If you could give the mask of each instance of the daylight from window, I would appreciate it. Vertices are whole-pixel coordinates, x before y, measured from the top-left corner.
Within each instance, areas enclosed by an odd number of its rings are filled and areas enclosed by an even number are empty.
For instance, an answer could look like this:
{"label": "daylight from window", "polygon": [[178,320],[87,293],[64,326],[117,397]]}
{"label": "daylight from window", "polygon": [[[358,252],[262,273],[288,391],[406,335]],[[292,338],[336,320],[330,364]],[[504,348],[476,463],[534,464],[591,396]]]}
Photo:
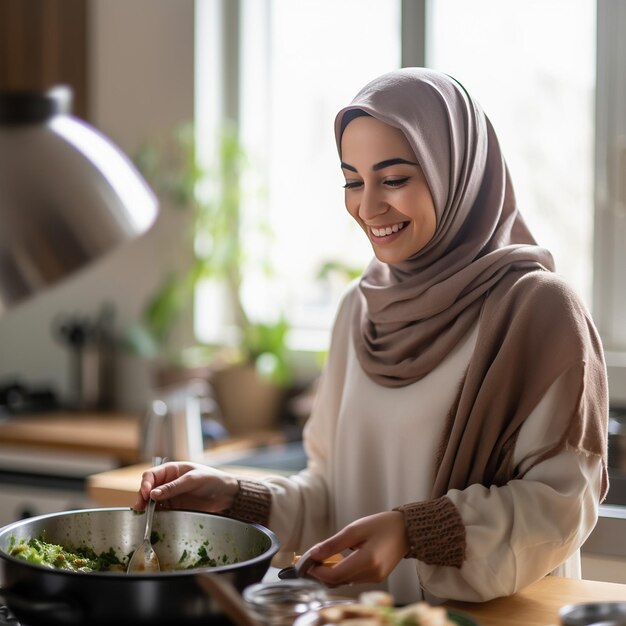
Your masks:
{"label": "daylight from window", "polygon": [[[242,3],[242,21],[240,73],[240,129],[251,163],[243,229],[250,261],[245,276],[243,300],[252,317],[264,320],[286,315],[292,326],[292,343],[294,348],[325,349],[339,298],[353,270],[362,270],[373,254],[366,238],[346,212],[333,130],[334,115],[369,80],[400,65],[400,1],[383,0],[247,0]],[[509,0],[440,0],[428,3],[427,64],[457,77],[481,103],[499,135],[515,187],[518,202],[537,241],[552,251],[558,268],[588,302],[591,295],[593,199],[593,113],[595,72],[595,3],[591,0]],[[197,292],[196,334],[207,342],[223,333],[224,321],[214,306],[219,297],[207,284]],[[320,272],[327,266],[336,268],[320,278]],[[562,27],[565,14],[568,26]]]}
{"label": "daylight from window", "polygon": [[565,276],[589,305],[591,298],[593,222],[593,161],[595,70],[595,0],[526,0],[522,2],[494,0],[437,0],[430,3],[427,56],[429,65],[454,76],[476,97],[491,120],[500,139],[513,181],[518,203],[538,243],[548,248],[555,258],[557,272]]}
{"label": "daylight from window", "polygon": [[[400,65],[400,2],[385,0],[277,0],[266,2],[249,0],[242,3],[241,131],[251,163],[252,190],[246,195],[248,223],[243,228],[251,261],[246,273],[243,301],[252,315],[263,320],[286,314],[292,326],[291,341],[295,348],[324,349],[339,298],[347,283],[344,268],[363,269],[373,254],[365,236],[348,215],[343,204],[343,178],[335,145],[333,125],[336,112],[350,101],[367,81]],[[207,341],[219,331],[216,315],[201,313],[214,310],[215,294],[209,287],[198,294],[196,333]],[[340,268],[319,279],[320,272],[328,265]],[[257,228],[264,221],[267,229]]]}

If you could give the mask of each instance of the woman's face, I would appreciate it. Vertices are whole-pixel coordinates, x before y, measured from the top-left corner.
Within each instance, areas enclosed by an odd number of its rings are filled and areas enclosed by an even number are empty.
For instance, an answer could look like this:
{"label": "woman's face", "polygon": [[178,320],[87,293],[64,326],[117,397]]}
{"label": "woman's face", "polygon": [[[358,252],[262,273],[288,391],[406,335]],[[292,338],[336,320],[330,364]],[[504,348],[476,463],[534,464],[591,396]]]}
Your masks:
{"label": "woman's face", "polygon": [[424,175],[406,138],[401,131],[369,116],[354,118],[346,127],[341,139],[342,169],[345,176],[345,202],[347,210],[367,234],[377,258],[384,263],[396,264],[414,255],[428,243],[434,234],[436,226],[436,216],[433,199]]}

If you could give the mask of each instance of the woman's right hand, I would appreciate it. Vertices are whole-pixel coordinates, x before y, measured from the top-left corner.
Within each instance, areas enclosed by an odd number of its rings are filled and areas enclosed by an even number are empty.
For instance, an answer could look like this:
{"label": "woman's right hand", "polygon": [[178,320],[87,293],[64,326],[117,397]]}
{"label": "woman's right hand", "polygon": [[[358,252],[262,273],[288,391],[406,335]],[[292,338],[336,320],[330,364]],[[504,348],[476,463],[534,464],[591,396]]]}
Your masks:
{"label": "woman's right hand", "polygon": [[196,510],[208,512],[219,512],[231,507],[239,490],[239,485],[236,478],[228,474],[201,464],[186,462],[168,462],[164,464],[153,467],[143,473],[140,487],[134,509],[140,511],[144,509],[150,497],[165,508]]}

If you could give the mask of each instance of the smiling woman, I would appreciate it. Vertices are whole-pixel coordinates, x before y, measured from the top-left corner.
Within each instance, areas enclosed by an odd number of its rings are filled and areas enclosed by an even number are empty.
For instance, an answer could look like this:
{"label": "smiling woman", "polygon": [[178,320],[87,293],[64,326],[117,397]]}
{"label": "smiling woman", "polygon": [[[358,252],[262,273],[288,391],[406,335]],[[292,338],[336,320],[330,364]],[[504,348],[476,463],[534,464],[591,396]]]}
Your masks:
{"label": "smiling woman", "polygon": [[[330,326],[343,284],[337,273],[326,283],[314,279],[323,262],[334,259],[361,270],[371,257],[371,247],[342,209],[341,175],[334,161],[332,140],[322,131],[336,110],[370,76],[401,65],[399,26],[402,15],[399,1],[270,0],[263,2],[230,0],[225,4],[241,6],[241,37],[221,36],[240,51],[230,57],[202,53],[203,47],[220,40],[205,33],[218,23],[201,17],[212,0],[172,3],[141,0],[124,3],[124,9],[105,1],[93,2],[89,81],[93,119],[132,154],[141,139],[192,114],[192,68],[196,68],[199,117],[217,109],[205,103],[207,95],[221,92],[212,64],[240,89],[238,110],[242,129],[255,160],[268,166],[267,196],[250,210],[264,212],[276,235],[271,246],[280,291],[253,267],[245,286],[245,297],[256,317],[271,316],[280,302],[293,325],[289,340],[300,347],[327,349]],[[422,24],[403,23],[403,39],[421,45],[428,40],[426,64],[460,77],[476,93],[498,127],[517,186],[518,197],[536,234],[552,248],[558,266],[591,306],[592,270],[605,269],[596,273],[593,312],[608,347],[626,348],[625,298],[622,281],[625,258],[623,205],[615,196],[621,177],[616,157],[620,155],[624,111],[623,30],[626,24],[620,3],[555,1],[440,0],[428,3],[428,20]],[[0,373],[9,377],[15,372],[55,383],[63,392],[67,373],[58,366],[58,348],[49,337],[47,320],[63,305],[87,312],[103,296],[117,299],[120,320],[132,319],[160,277],[186,256],[169,242],[181,224],[162,222],[156,238],[150,238],[89,279],[50,298],[41,309],[23,309],[19,322],[5,317],[0,330],[5,348]],[[132,380],[120,393],[123,406],[142,409],[147,378],[142,367],[124,363],[124,375]],[[224,331],[212,292],[199,294],[198,334]],[[593,182],[594,87],[598,93],[598,185]],[[197,7],[197,64],[192,59],[194,3]],[[12,36],[1,39],[6,45],[19,34],[10,18],[1,23]],[[15,54],[2,56],[11,72],[19,69]],[[30,20],[22,7],[28,29],[51,23],[47,20]],[[214,145],[212,132],[201,133],[206,148]],[[84,57],[75,53],[62,58],[79,64]],[[597,223],[593,224],[594,187],[598,206]],[[626,376],[621,383],[621,399],[626,404]],[[297,153],[292,149],[295,129],[299,129]],[[600,65],[595,82],[595,41]],[[72,2],[62,9],[78,18]],[[52,43],[49,37],[33,38],[40,45]],[[62,36],[57,43],[65,48],[72,38]],[[306,223],[308,237],[296,237]],[[542,210],[558,203],[558,212]],[[596,3],[600,18],[596,37]],[[142,89],[137,89],[137,76],[142,76]]]}
{"label": "smiling woman", "polygon": [[[370,238],[376,257],[383,262],[398,263],[418,252],[429,242],[435,232],[436,214],[430,189],[413,151],[404,134],[399,130],[357,109],[351,120],[342,119],[343,129],[341,140],[342,169],[346,175],[345,194],[346,209]],[[387,155],[383,160],[379,160],[381,155]]]}
{"label": "smiling woman", "polygon": [[335,319],[330,352],[303,435],[308,464],[300,474],[233,483],[233,475],[183,461],[143,472],[137,508],[143,508],[150,497],[180,507],[194,506],[270,526],[280,537],[284,550],[307,551],[301,561],[321,563],[333,553],[345,556],[334,566],[313,565],[308,574],[351,595],[371,585],[390,592],[401,605],[428,597],[480,601],[511,594],[550,573],[580,577],[579,549],[594,525],[607,488],[607,384],[602,348],[590,315],[575,292],[555,272],[551,253],[537,243],[525,223],[496,132],[480,105],[457,79],[427,68],[406,68],[385,73],[366,84],[335,116],[335,136],[347,182],[346,206],[367,235],[376,257],[345,293]]}

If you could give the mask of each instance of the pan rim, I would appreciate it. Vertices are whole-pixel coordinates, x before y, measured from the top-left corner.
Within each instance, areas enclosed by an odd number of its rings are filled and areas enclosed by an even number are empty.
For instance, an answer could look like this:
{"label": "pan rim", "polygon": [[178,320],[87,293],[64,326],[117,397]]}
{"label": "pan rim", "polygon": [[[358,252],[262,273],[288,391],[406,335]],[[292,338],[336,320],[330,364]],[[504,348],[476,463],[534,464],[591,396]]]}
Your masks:
{"label": "pan rim", "polygon": [[[280,542],[276,534],[268,528],[257,523],[235,519],[222,514],[182,509],[163,510],[163,513],[190,513],[202,516],[222,518],[234,523],[257,529],[270,540],[270,545],[263,553],[255,557],[236,563],[211,567],[209,566],[178,570],[168,570],[157,572],[138,573],[130,575],[125,572],[78,572],[36,564],[13,556],[0,547],[0,558],[4,559],[37,572],[65,576],[86,576],[90,579],[107,580],[123,579],[129,581],[133,580],[177,578],[193,576],[209,572],[214,573],[226,573],[240,569],[242,565],[251,566],[270,560],[280,550]],[[78,514],[113,512],[130,512],[137,515],[142,515],[131,507],[94,507],[85,509],[76,509],[53,513],[44,514],[16,521],[0,528],[0,539],[10,534],[11,530],[23,526],[28,523]]]}

